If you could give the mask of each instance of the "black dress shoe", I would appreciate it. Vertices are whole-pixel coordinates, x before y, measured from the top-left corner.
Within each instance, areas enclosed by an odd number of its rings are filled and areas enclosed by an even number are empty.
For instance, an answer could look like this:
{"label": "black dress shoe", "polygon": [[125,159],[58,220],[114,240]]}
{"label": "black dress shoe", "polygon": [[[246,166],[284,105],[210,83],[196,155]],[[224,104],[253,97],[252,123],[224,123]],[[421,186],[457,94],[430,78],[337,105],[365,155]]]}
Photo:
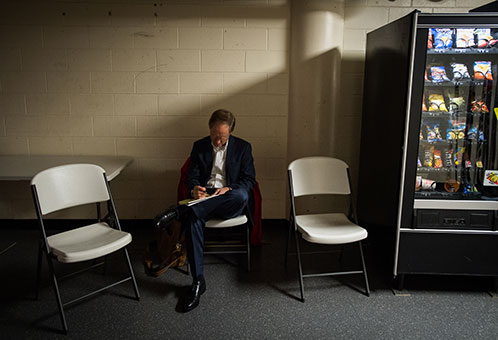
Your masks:
{"label": "black dress shoe", "polygon": [[198,306],[200,301],[200,297],[206,290],[206,286],[205,281],[203,278],[202,280],[198,280],[194,281],[186,297],[185,298],[184,308],[184,312],[188,312],[192,310]]}
{"label": "black dress shoe", "polygon": [[180,215],[179,211],[178,206],[174,205],[176,206],[171,206],[165,211],[154,218],[154,227],[158,229],[162,229],[166,227],[172,220],[177,219],[178,219]]}

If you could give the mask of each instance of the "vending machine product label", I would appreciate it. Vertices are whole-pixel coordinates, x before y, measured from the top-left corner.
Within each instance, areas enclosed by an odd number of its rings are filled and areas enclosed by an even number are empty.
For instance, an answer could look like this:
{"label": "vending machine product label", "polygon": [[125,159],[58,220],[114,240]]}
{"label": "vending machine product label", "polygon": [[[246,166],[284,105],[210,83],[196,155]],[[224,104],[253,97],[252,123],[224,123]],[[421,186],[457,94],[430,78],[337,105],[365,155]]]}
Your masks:
{"label": "vending machine product label", "polygon": [[498,186],[498,170],[486,170],[484,176],[483,186]]}

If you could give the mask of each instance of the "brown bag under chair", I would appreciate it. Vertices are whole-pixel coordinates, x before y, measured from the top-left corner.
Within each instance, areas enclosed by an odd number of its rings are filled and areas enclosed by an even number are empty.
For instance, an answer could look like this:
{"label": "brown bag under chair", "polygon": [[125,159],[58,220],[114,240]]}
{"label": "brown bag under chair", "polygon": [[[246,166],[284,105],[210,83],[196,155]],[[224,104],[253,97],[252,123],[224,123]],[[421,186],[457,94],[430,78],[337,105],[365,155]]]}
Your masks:
{"label": "brown bag under chair", "polygon": [[182,231],[181,224],[178,220],[173,220],[164,228],[156,231],[156,240],[149,243],[146,248],[143,261],[146,274],[153,277],[158,277],[165,273],[170,268],[185,266],[187,256],[186,252],[185,233]]}

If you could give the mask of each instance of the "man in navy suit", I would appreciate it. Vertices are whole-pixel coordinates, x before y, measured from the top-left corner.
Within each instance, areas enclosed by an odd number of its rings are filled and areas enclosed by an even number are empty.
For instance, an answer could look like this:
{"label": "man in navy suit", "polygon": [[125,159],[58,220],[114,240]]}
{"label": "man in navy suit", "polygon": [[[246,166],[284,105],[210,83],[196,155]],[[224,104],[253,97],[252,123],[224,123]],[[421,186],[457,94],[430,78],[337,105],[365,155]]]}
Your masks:
{"label": "man in navy suit", "polygon": [[229,219],[241,215],[247,205],[250,193],[255,181],[255,172],[251,145],[247,141],[231,135],[235,126],[235,116],[229,111],[221,109],[214,111],[209,120],[210,135],[195,142],[191,151],[187,182],[188,190],[194,199],[202,198],[209,194],[218,196],[186,208],[181,214],[181,221],[186,233],[188,259],[192,269],[193,282],[190,290],[185,299],[184,310],[189,311],[198,306],[201,294],[205,293],[206,287],[204,276],[203,246],[205,222],[211,218]]}

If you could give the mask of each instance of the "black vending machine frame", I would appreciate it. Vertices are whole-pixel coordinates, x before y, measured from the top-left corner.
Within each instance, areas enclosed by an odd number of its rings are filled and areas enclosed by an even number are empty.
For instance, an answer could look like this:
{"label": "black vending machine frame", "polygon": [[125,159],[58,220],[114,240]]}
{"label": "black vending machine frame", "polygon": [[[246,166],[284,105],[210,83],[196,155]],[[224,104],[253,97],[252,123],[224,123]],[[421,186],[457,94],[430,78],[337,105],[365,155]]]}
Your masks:
{"label": "black vending machine frame", "polygon": [[[426,14],[414,11],[408,15],[369,33],[367,37],[361,137],[360,166],[358,189],[358,209],[360,222],[368,228],[383,226],[395,230],[395,241],[393,273],[394,277],[406,274],[450,274],[498,276],[498,236],[476,231],[441,232],[436,230],[425,233],[400,233],[401,229],[413,229],[415,185],[421,116],[421,106],[424,89],[424,77],[426,64],[428,28],[437,27],[465,28],[472,27],[498,27],[498,15],[493,13]],[[454,248],[458,244],[467,244],[466,249]],[[468,258],[472,261],[472,266],[465,262]],[[421,252],[428,255],[424,257]]]}

